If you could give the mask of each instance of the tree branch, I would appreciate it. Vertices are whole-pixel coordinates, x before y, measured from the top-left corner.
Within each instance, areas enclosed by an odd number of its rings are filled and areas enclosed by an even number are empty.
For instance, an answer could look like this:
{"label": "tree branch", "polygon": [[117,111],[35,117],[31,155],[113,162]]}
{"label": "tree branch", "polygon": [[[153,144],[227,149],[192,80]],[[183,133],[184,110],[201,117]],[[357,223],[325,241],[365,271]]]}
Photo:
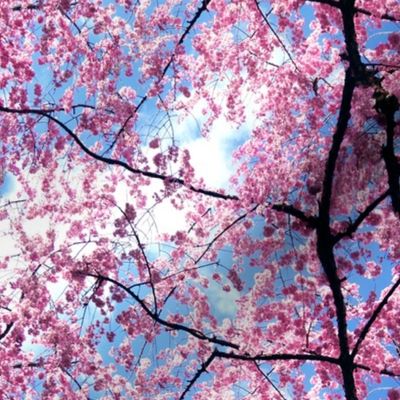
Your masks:
{"label": "tree branch", "polygon": [[376,101],[375,107],[378,113],[384,117],[386,124],[386,144],[382,149],[382,154],[385,164],[388,176],[388,181],[393,210],[400,216],[400,165],[396,157],[394,145],[394,139],[396,123],[395,120],[395,115],[399,108],[399,102],[396,96],[388,93],[383,88],[377,88],[374,94]]}
{"label": "tree branch", "polygon": [[33,368],[37,367],[41,367],[44,365],[41,363],[35,362],[31,362],[26,364],[25,365],[21,363],[17,363],[12,366],[12,368],[19,369],[23,368],[24,367],[28,367]]}
{"label": "tree branch", "polygon": [[209,242],[206,248],[200,256],[196,259],[195,264],[198,264],[211,247],[220,237],[232,227],[245,218],[250,213],[255,211],[259,206],[260,205],[255,205],[250,211],[243,214],[237,218],[231,223],[227,226]]}
{"label": "tree branch", "polygon": [[362,364],[354,363],[355,368],[362,369],[368,371],[378,372],[379,374],[388,376],[393,377],[400,377],[400,375],[398,374],[396,374],[389,370],[388,369],[376,370],[370,367],[366,366]]}
{"label": "tree branch", "polygon": [[370,214],[389,194],[389,190],[387,190],[383,193],[366,207],[364,211],[360,212],[358,216],[354,221],[350,223],[346,230],[335,235],[333,240],[335,244],[345,237],[351,237],[362,223]]}
{"label": "tree branch", "polygon": [[[200,18],[204,11],[207,11],[207,8],[211,0],[202,0],[201,6],[199,7],[193,17],[188,23],[188,24],[180,38],[177,43],[175,47],[175,49],[183,43],[186,37],[190,32],[193,27],[198,20]],[[166,74],[174,59],[174,55],[173,53],[168,62],[164,68],[160,77],[159,82],[164,78]]]}
{"label": "tree branch", "polygon": [[156,314],[158,313],[158,309],[156,293],[153,281],[152,271],[151,270],[150,263],[145,252],[143,244],[141,242],[137,232],[131,221],[128,217],[125,211],[120,207],[116,203],[112,202],[119,210],[123,215],[128,223],[132,231],[143,258],[148,272],[149,277],[149,281],[148,282],[151,288],[152,293],[153,297],[155,313]]}
{"label": "tree branch", "polygon": [[[177,47],[181,45],[184,41],[186,37],[190,32],[193,27],[204,11],[206,11],[207,7],[211,0],[203,0],[201,6],[197,10],[195,14],[192,19],[188,23],[188,25],[185,29],[177,43],[173,52],[163,70],[160,76],[157,80],[157,83],[160,83],[163,79],[168,71],[175,57],[175,52]],[[128,116],[127,120],[125,122],[116,135],[113,141],[109,147],[104,151],[103,155],[110,151],[115,145],[119,137],[125,129],[126,125],[133,116],[135,114],[139,111],[142,106],[147,99],[149,95],[145,95],[136,106],[132,114]]]}
{"label": "tree branch", "polygon": [[355,82],[349,69],[345,73],[345,81],[342,93],[342,98],[336,130],[333,136],[332,146],[331,147],[326,164],[320,206],[319,220],[328,228],[329,227],[330,211],[332,191],[335,169],[341,145],[343,141],[350,117],[352,99],[355,86]]}
{"label": "tree branch", "polygon": [[297,72],[299,69],[293,58],[290,53],[286,46],[275,30],[271,24],[268,20],[268,16],[272,9],[271,10],[267,15],[264,14],[259,4],[259,0],[255,0],[256,7],[263,19],[266,24],[278,41],[282,48],[289,58],[291,62],[294,66]]}
{"label": "tree branch", "polygon": [[[335,131],[325,168],[321,199],[319,206],[319,213],[317,229],[317,253],[331,290],[334,302],[335,308],[338,332],[337,331],[340,351],[340,365],[343,381],[343,386],[347,400],[357,400],[356,387],[353,373],[354,369],[353,361],[350,356],[348,339],[347,334],[347,327],[346,306],[341,287],[341,281],[338,276],[336,262],[334,252],[334,242],[330,226],[330,213],[333,183],[335,174],[336,165],[342,143],[347,129],[351,114],[351,106],[354,90],[358,78],[354,75],[358,73],[357,68],[357,53],[352,55],[353,60],[350,66],[346,71],[339,113]],[[349,37],[355,32],[346,32],[354,28],[353,13],[354,0],[350,0],[343,5],[342,16],[344,26],[344,34],[349,53],[357,50],[357,43],[352,43],[353,38]]]}
{"label": "tree branch", "polygon": [[102,279],[115,285],[123,290],[127,293],[138,303],[148,316],[158,323],[172,330],[183,331],[201,340],[216,344],[228,347],[239,350],[240,346],[234,343],[221,339],[215,337],[211,337],[196,329],[188,327],[184,325],[177,323],[170,322],[163,319],[156,313],[150,310],[143,300],[130,289],[126,286],[118,281],[114,279],[101,274],[95,274],[85,271],[74,271],[78,274],[88,276],[99,279]]}
{"label": "tree branch", "polygon": [[384,14],[379,16],[373,14],[369,11],[358,7],[355,7],[355,11],[358,13],[363,14],[369,16],[371,16],[386,20],[394,22],[400,22],[400,20],[391,15],[387,13]]}
{"label": "tree branch", "polygon": [[1,340],[9,333],[12,328],[14,324],[14,322],[12,322],[7,324],[5,329],[0,335],[0,340]]}
{"label": "tree branch", "polygon": [[[269,377],[268,374],[264,373],[264,372],[257,362],[255,361],[254,363],[257,369],[268,382],[271,385],[281,398],[281,399],[286,400],[282,393],[279,389]],[[272,371],[268,372],[271,373],[271,372]]]}
{"label": "tree branch", "polygon": [[208,359],[202,365],[195,375],[190,381],[184,392],[182,394],[179,399],[182,400],[188,392],[193,385],[207,369],[212,362],[216,358],[221,358],[255,362],[258,368],[257,361],[302,360],[307,361],[317,361],[326,362],[337,365],[339,364],[339,360],[335,358],[331,357],[314,354],[282,354],[262,355],[251,356],[247,354],[236,354],[232,352],[228,353],[215,349]]}
{"label": "tree branch", "polygon": [[22,199],[18,200],[9,200],[3,204],[1,206],[0,204],[0,208],[3,208],[11,206],[15,204],[23,203],[27,201],[26,199]]}
{"label": "tree branch", "polygon": [[194,192],[206,195],[208,196],[225,200],[239,200],[237,196],[233,195],[228,195],[210,190],[203,189],[194,187],[194,186],[186,184],[183,179],[170,176],[166,176],[158,173],[143,170],[131,167],[130,165],[123,161],[103,156],[91,151],[69,127],[58,119],[52,116],[50,111],[38,109],[13,109],[6,107],[0,106],[0,112],[4,112],[24,115],[29,114],[39,115],[45,117],[54,122],[64,130],[75,142],[83,151],[85,153],[94,159],[110,165],[116,165],[121,167],[132,173],[155,179],[158,179],[162,181],[183,186]]}
{"label": "tree branch", "polygon": [[29,4],[24,7],[20,5],[19,5],[12,7],[12,11],[32,10],[37,10],[39,9],[39,5],[37,4]]}
{"label": "tree branch", "polygon": [[194,384],[200,378],[203,373],[208,372],[207,369],[215,358],[216,356],[216,351],[215,349],[205,362],[201,364],[201,368],[200,368],[189,382],[188,386],[186,387],[184,391],[179,398],[179,400],[183,400],[186,395]]}
{"label": "tree branch", "polygon": [[340,363],[339,359],[333,357],[325,356],[317,354],[295,354],[291,353],[275,354],[267,355],[261,354],[252,356],[248,354],[238,354],[231,352],[224,352],[217,349],[215,351],[216,357],[246,361],[279,361],[288,360],[311,361],[316,361],[325,362],[337,365],[341,364]]}
{"label": "tree branch", "polygon": [[308,226],[312,228],[316,228],[317,222],[317,218],[314,216],[308,216],[302,211],[298,209],[291,205],[283,204],[284,203],[280,204],[276,204],[272,205],[272,209],[277,211],[286,213],[287,214],[295,217],[306,223],[307,225]]}
{"label": "tree branch", "polygon": [[[400,22],[400,20],[391,15],[387,13],[384,14],[379,16],[375,15],[371,12],[367,10],[363,9],[359,7],[354,7],[354,11],[357,13],[363,14],[368,16],[372,16],[386,20],[394,22]],[[313,3],[317,3],[329,5],[335,8],[340,9],[343,7],[339,1],[331,0],[307,0],[308,2]]]}
{"label": "tree branch", "polygon": [[366,337],[370,329],[375,321],[378,317],[383,308],[388,302],[390,298],[393,294],[400,284],[400,276],[388,292],[381,301],[372,314],[370,318],[365,325],[361,332],[354,348],[350,356],[354,359],[358,352],[362,343]]}

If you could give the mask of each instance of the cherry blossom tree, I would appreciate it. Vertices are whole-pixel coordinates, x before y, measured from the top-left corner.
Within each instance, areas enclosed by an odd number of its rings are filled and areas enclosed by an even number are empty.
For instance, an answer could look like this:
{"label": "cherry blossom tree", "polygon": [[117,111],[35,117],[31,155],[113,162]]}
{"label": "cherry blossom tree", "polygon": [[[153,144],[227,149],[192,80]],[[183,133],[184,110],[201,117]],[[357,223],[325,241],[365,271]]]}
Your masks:
{"label": "cherry blossom tree", "polygon": [[[5,399],[290,399],[364,399],[375,393],[389,399],[400,399],[397,380],[400,375],[400,237],[399,136],[398,117],[400,86],[400,3],[396,0],[188,0],[142,1],[126,0],[13,0],[0,2],[0,98],[1,170],[14,179],[14,190],[4,194],[0,207],[2,239],[0,310],[0,398]],[[229,181],[219,187],[200,174],[185,138],[192,136],[210,141],[222,132],[229,138]],[[215,292],[230,312],[216,306]],[[212,156],[204,152],[203,164],[212,163]],[[193,114],[199,125],[184,124]]]}

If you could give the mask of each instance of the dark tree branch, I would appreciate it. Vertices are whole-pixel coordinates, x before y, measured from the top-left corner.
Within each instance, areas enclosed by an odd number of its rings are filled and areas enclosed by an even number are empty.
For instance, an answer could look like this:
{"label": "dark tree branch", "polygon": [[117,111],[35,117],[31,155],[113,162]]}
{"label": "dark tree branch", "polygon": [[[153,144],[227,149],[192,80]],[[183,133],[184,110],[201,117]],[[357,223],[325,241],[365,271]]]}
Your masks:
{"label": "dark tree branch", "polygon": [[358,352],[362,343],[365,339],[370,329],[384,307],[388,302],[390,298],[394,293],[400,284],[400,276],[388,292],[381,301],[374,311],[362,330],[351,354],[351,357],[354,359]]}
{"label": "dark tree branch", "polygon": [[[375,97],[378,97],[376,101],[376,110],[385,117],[386,123],[386,133],[387,135],[386,144],[382,149],[382,154],[385,164],[388,176],[388,181],[392,206],[395,212],[400,216],[400,165],[396,157],[394,146],[394,132],[396,124],[395,119],[395,114],[399,109],[399,104],[398,100],[395,96],[386,93],[378,92]],[[381,100],[378,96],[382,96]]]}
{"label": "dark tree branch", "polygon": [[5,329],[0,335],[0,339],[1,341],[4,337],[8,336],[7,335],[11,330],[14,324],[14,322],[10,322],[12,323],[7,324]]}
{"label": "dark tree branch", "polygon": [[228,359],[233,359],[238,360],[255,362],[258,361],[288,361],[292,360],[305,361],[315,361],[326,362],[331,364],[340,365],[340,360],[336,358],[317,354],[295,354],[291,353],[275,354],[268,355],[262,354],[252,356],[248,354],[239,354],[231,352],[224,352],[217,349],[215,352],[216,357]]}
{"label": "dark tree branch", "polygon": [[373,368],[366,366],[362,364],[354,363],[355,368],[362,369],[368,371],[372,371],[376,373],[376,372],[382,375],[398,378],[400,375],[398,374],[396,374],[389,370],[388,369],[376,370]]}
{"label": "dark tree branch", "polygon": [[341,232],[334,236],[333,240],[335,244],[345,237],[351,237],[357,230],[362,223],[370,214],[389,194],[389,190],[387,190],[383,193],[366,207],[364,211],[360,212],[357,218],[352,222],[350,224],[345,231]]}
{"label": "dark tree branch", "polygon": [[286,46],[275,30],[271,24],[268,19],[268,15],[272,12],[272,8],[270,11],[267,15],[264,14],[259,4],[259,0],[255,0],[256,7],[263,19],[266,24],[278,41],[280,45],[289,58],[294,67],[295,67],[296,71],[299,71],[299,69],[293,58],[290,53]]}
{"label": "dark tree branch", "polygon": [[[205,11],[207,11],[207,8],[211,0],[202,0],[201,6],[199,7],[193,17],[188,23],[188,24],[180,38],[177,43],[175,47],[175,51],[178,46],[182,45],[186,37],[190,32],[198,20]],[[173,53],[168,62],[165,66],[160,77],[159,82],[164,78],[167,72],[174,60],[175,56]]]}
{"label": "dark tree branch", "polygon": [[[187,188],[192,191],[198,193],[211,197],[226,200],[232,200],[236,201],[240,200],[236,195],[226,194],[206,189],[198,188],[186,184],[183,179],[164,175],[131,167],[130,165],[123,161],[100,155],[90,150],[69,127],[51,114],[59,110],[55,109],[48,110],[36,109],[14,109],[2,106],[0,106],[0,112],[4,112],[14,114],[26,115],[31,114],[37,115],[45,117],[54,122],[64,130],[82,150],[85,153],[94,159],[105,163],[109,165],[116,165],[121,167],[132,173],[141,175],[149,178],[156,179],[173,184],[177,184]],[[314,227],[316,223],[316,217],[311,216],[307,216],[301,211],[290,205],[282,204],[275,205],[272,205],[272,209],[294,216]]]}
{"label": "dark tree branch", "polygon": [[145,252],[144,246],[141,242],[137,232],[131,221],[124,210],[115,203],[113,203],[119,210],[123,215],[128,223],[132,231],[143,258],[148,272],[149,277],[149,281],[148,282],[151,288],[153,297],[155,313],[156,315],[158,312],[157,299],[153,279],[150,263]]}
{"label": "dark tree branch", "polygon": [[208,372],[207,369],[215,358],[216,356],[216,352],[215,349],[205,362],[201,364],[201,368],[200,368],[189,382],[187,386],[184,391],[179,398],[179,400],[183,400],[186,395],[194,384],[200,378],[203,373]]}
{"label": "dark tree branch", "polygon": [[50,111],[38,109],[13,109],[1,106],[0,107],[0,111],[4,112],[24,115],[31,114],[43,116],[54,122],[64,130],[75,142],[83,151],[85,153],[94,159],[110,165],[116,165],[121,167],[132,173],[155,179],[161,180],[167,183],[176,184],[183,186],[194,192],[206,195],[208,196],[225,200],[239,200],[237,196],[225,194],[209,190],[194,187],[191,185],[186,185],[183,179],[177,178],[135,168],[132,167],[124,161],[102,156],[90,150],[69,127],[58,119],[51,115]]}
{"label": "dark tree branch", "polygon": [[11,206],[15,204],[23,203],[27,201],[26,199],[22,199],[18,200],[9,200],[3,204],[1,206],[0,204],[0,208],[3,208]]}
{"label": "dark tree branch", "polygon": [[281,204],[274,204],[271,208],[276,211],[283,212],[287,214],[295,217],[306,223],[306,225],[312,228],[316,228],[317,222],[317,218],[314,216],[308,216],[302,211],[298,209],[291,205]]}
{"label": "dark tree branch", "polygon": [[234,360],[249,361],[255,363],[259,369],[257,362],[260,361],[287,361],[291,360],[310,361],[314,361],[327,362],[332,364],[339,365],[339,360],[335,358],[331,357],[314,354],[285,354],[259,355],[251,356],[247,354],[237,354],[232,352],[228,353],[215,349],[210,356],[197,372],[193,378],[189,382],[189,384],[179,399],[182,400],[196,381],[197,381],[204,372],[207,372],[207,368],[215,358],[234,359]]}
{"label": "dark tree branch", "polygon": [[[384,14],[379,16],[378,15],[374,15],[371,11],[366,10],[359,7],[354,7],[354,12],[356,13],[363,14],[369,16],[373,16],[382,19],[394,22],[400,22],[400,20],[391,15],[387,13]],[[325,4],[333,7],[338,9],[342,9],[342,5],[339,1],[331,0],[307,0],[308,2],[313,3]]]}
{"label": "dark tree branch", "polygon": [[282,393],[279,389],[269,377],[269,374],[266,374],[259,365],[256,361],[254,363],[257,369],[268,382],[271,385],[281,398],[281,399],[286,400]]}
{"label": "dark tree branch", "polygon": [[335,132],[333,136],[332,143],[326,163],[319,212],[317,231],[317,253],[331,290],[335,306],[340,354],[340,365],[346,400],[357,400],[356,387],[353,373],[354,369],[353,361],[350,356],[347,329],[346,307],[341,287],[341,281],[338,275],[334,251],[334,240],[330,226],[330,214],[333,184],[338,156],[347,129],[351,114],[351,106],[353,95],[359,72],[358,51],[354,30],[354,0],[343,2],[342,16],[344,27],[344,32],[347,50],[351,59],[350,67],[346,70],[340,108]]}
{"label": "dark tree branch", "polygon": [[77,379],[73,377],[73,376],[68,370],[68,369],[61,367],[60,368],[77,386],[79,390],[82,390],[82,386]]}
{"label": "dark tree branch", "polygon": [[[182,45],[186,37],[190,32],[195,24],[202,14],[203,12],[207,10],[207,7],[211,0],[203,0],[201,6],[197,10],[195,14],[192,19],[188,23],[188,25],[185,29],[180,38],[175,46],[174,52],[178,46]],[[116,135],[113,141],[109,147],[105,150],[103,154],[105,154],[111,150],[115,145],[118,140],[119,136],[124,132],[126,125],[133,116],[135,114],[138,112],[148,98],[148,95],[145,95],[136,106],[133,112],[127,119],[119,131]],[[175,53],[173,53],[170,57],[161,74],[157,80],[157,84],[161,82],[167,73],[175,58]]]}
{"label": "dark tree branch", "polygon": [[342,0],[342,6],[341,10],[343,26],[343,31],[345,42],[348,60],[350,65],[350,69],[352,76],[357,82],[365,80],[365,65],[361,61],[361,57],[359,51],[354,20],[355,12],[354,6],[355,0]]}
{"label": "dark tree branch", "polygon": [[232,227],[242,220],[247,217],[248,214],[255,211],[259,206],[260,205],[255,205],[250,211],[243,214],[237,218],[231,223],[227,226],[209,242],[206,248],[198,258],[196,259],[195,264],[198,264],[204,256],[216,241],[225,233]]}
{"label": "dark tree branch", "polygon": [[333,140],[326,164],[320,206],[319,219],[319,223],[322,223],[325,227],[325,229],[329,229],[331,200],[333,183],[336,165],[341,145],[343,141],[350,117],[352,99],[355,86],[355,82],[352,76],[350,70],[346,70],[344,87],[342,93],[342,98],[336,130],[333,136]]}
{"label": "dark tree branch", "polygon": [[39,5],[37,4],[29,4],[24,7],[20,5],[19,5],[12,7],[12,11],[32,10],[37,10],[39,9]]}
{"label": "dark tree branch", "polygon": [[161,318],[158,314],[151,311],[149,307],[146,305],[144,300],[142,299],[126,286],[118,281],[112,278],[99,274],[95,274],[85,271],[76,271],[78,274],[92,277],[97,279],[101,279],[105,281],[109,282],[120,288],[130,295],[140,306],[144,310],[146,314],[156,322],[163,326],[172,330],[180,331],[184,331],[198,339],[219,345],[228,347],[239,350],[240,346],[234,343],[221,339],[215,337],[211,337],[196,329],[188,327],[184,325],[167,321]]}
{"label": "dark tree branch", "polygon": [[309,2],[322,4],[329,5],[335,8],[341,9],[341,3],[339,1],[331,0],[306,0]]}
{"label": "dark tree branch", "polygon": [[23,368],[24,367],[31,367],[29,368],[41,367],[43,366],[42,363],[35,362],[31,362],[26,364],[21,363],[17,363],[12,366],[12,368],[19,369]]}
{"label": "dark tree branch", "polygon": [[119,130],[115,136],[113,141],[108,148],[104,151],[102,155],[106,154],[107,153],[111,150],[112,150],[121,135],[125,130],[128,123],[133,117],[133,115],[139,110],[138,105],[135,109],[134,113],[129,115]]}
{"label": "dark tree branch", "polygon": [[391,15],[387,13],[384,14],[379,16],[375,15],[369,11],[358,7],[355,7],[355,11],[358,13],[363,14],[369,16],[373,16],[381,19],[390,21],[395,22],[400,22],[400,20]]}

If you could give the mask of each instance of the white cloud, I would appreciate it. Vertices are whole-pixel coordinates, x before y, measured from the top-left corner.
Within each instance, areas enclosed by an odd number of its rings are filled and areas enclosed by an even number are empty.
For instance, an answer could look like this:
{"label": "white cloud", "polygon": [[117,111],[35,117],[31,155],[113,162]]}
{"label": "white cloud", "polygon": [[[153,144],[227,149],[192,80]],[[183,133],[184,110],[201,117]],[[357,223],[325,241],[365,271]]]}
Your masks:
{"label": "white cloud", "polygon": [[236,300],[240,299],[240,293],[234,288],[230,286],[230,291],[224,291],[221,285],[220,285],[215,282],[210,278],[210,283],[209,287],[206,292],[209,298],[211,307],[215,307],[216,311],[224,317],[234,318],[236,316],[237,306]]}

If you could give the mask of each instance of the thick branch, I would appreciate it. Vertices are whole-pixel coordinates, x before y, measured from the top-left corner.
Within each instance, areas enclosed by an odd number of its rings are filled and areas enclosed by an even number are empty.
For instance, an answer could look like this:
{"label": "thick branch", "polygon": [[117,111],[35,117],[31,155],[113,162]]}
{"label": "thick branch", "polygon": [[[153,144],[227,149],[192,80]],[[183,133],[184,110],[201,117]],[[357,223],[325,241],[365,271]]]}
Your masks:
{"label": "thick branch", "polygon": [[341,145],[343,141],[350,117],[351,109],[351,103],[355,86],[355,82],[349,69],[346,70],[345,79],[342,95],[342,99],[335,133],[333,136],[333,140],[326,165],[320,207],[319,221],[328,229],[329,227],[330,211],[332,191],[335,169]]}
{"label": "thick branch", "polygon": [[366,337],[370,329],[375,321],[378,317],[383,308],[388,302],[390,298],[394,293],[400,284],[400,278],[399,278],[392,287],[384,297],[374,311],[362,330],[354,348],[352,352],[351,357],[354,359],[358,352],[362,343]]}
{"label": "thick branch", "polygon": [[354,72],[352,68],[347,68],[345,75],[345,79],[337,124],[325,168],[325,172],[322,191],[317,229],[317,250],[318,256],[326,276],[333,296],[336,313],[336,317],[338,328],[338,338],[340,350],[340,364],[343,380],[343,386],[347,400],[356,400],[357,398],[355,382],[353,373],[354,366],[350,357],[348,340],[347,335],[347,328],[346,307],[341,287],[341,281],[338,276],[335,258],[333,249],[334,245],[334,239],[331,232],[330,223],[330,214],[332,191],[336,165],[340,149],[349,123],[351,112],[351,104],[355,85]]}

